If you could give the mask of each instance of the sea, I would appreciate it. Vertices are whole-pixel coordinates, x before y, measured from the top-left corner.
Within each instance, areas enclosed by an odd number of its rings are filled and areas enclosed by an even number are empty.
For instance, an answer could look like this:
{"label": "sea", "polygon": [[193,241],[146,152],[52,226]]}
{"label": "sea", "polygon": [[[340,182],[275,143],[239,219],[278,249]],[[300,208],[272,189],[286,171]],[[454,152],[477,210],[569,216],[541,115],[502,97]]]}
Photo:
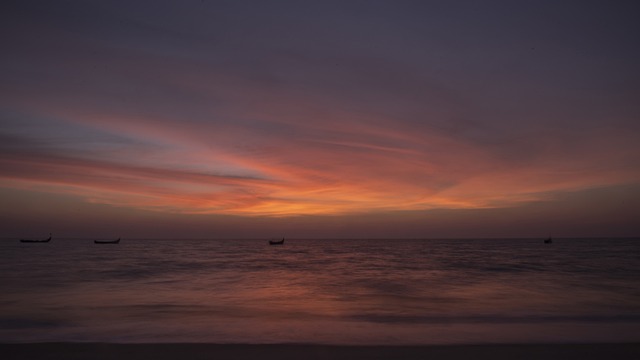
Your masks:
{"label": "sea", "polygon": [[119,244],[97,245],[90,239],[54,239],[48,243],[22,243],[15,239],[0,240],[0,343],[75,342],[152,343],[163,342],[264,344],[279,343],[373,345],[494,344],[517,343],[615,343],[640,341],[640,239],[554,239],[553,244],[544,244],[542,239],[431,239],[417,240],[381,239],[340,240],[332,239],[286,239],[283,246],[269,245],[267,239],[187,240],[122,239]]}

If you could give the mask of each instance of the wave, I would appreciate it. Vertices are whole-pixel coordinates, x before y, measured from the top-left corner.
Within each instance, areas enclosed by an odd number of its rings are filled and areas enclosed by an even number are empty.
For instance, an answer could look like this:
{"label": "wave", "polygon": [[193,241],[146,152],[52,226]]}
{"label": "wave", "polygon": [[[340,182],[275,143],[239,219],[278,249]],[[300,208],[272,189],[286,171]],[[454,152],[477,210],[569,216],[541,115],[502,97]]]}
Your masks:
{"label": "wave", "polygon": [[633,314],[631,315],[534,315],[514,316],[492,315],[452,316],[426,316],[386,314],[355,314],[348,317],[351,320],[376,323],[391,324],[463,324],[467,323],[502,324],[512,324],[516,323],[523,324],[546,323],[640,323],[640,315]]}

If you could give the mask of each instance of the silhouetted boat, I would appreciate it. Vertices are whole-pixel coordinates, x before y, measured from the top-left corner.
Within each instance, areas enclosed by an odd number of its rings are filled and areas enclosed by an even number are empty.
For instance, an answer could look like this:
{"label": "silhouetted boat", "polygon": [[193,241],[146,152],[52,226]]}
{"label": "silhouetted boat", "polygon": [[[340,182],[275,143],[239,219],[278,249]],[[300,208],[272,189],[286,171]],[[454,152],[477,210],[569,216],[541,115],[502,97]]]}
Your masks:
{"label": "silhouetted boat", "polygon": [[278,241],[272,240],[269,241],[269,244],[272,245],[283,245],[284,243],[284,237],[283,239]]}
{"label": "silhouetted boat", "polygon": [[550,237],[544,240],[545,245],[546,244],[549,244],[553,242],[551,237]]}
{"label": "silhouetted boat", "polygon": [[120,242],[120,238],[116,239],[118,240],[94,240],[94,243],[97,244],[118,244]]}
{"label": "silhouetted boat", "polygon": [[46,243],[52,240],[52,236],[51,232],[50,235],[48,239],[43,239],[45,240],[39,239],[40,240],[34,239],[20,239],[20,242],[27,243]]}

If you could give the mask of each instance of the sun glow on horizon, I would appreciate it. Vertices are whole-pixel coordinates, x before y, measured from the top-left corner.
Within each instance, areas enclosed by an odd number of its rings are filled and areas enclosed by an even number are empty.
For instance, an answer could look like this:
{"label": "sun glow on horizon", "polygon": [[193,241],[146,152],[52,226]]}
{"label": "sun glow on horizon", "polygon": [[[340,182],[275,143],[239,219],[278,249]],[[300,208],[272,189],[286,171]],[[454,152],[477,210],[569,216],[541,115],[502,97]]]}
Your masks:
{"label": "sun glow on horizon", "polygon": [[[162,142],[174,144],[170,147],[148,151],[140,144],[134,158],[118,155],[109,159],[66,151],[53,141],[48,146],[59,150],[43,152],[18,152],[0,157],[4,169],[2,186],[76,195],[89,202],[156,211],[189,214],[219,214],[275,217],[305,215],[335,215],[439,209],[474,209],[518,206],[522,204],[551,199],[553,193],[618,184],[638,176],[635,170],[600,173],[582,172],[580,159],[569,156],[562,161],[554,157],[555,164],[548,165],[545,159],[524,165],[507,163],[485,149],[436,132],[415,134],[411,128],[401,128],[389,122],[388,136],[384,136],[379,119],[373,127],[365,128],[361,122],[356,122],[352,131],[345,123],[339,131],[332,127],[320,129],[314,124],[314,134],[289,141],[270,133],[247,133],[231,141],[211,132],[211,144],[203,140],[203,132],[197,127],[181,129],[179,137],[173,139],[171,129],[156,130],[154,136],[162,135]],[[378,134],[368,140],[362,134],[368,132]],[[114,137],[120,130],[116,127],[111,130]],[[76,128],[75,121],[67,124],[69,128]],[[128,132],[128,137],[135,137],[136,133]],[[253,143],[249,148],[241,144]],[[172,148],[180,148],[179,155]],[[328,142],[322,138],[335,138]],[[299,132],[307,133],[302,126]],[[205,164],[227,164],[209,166]]]}

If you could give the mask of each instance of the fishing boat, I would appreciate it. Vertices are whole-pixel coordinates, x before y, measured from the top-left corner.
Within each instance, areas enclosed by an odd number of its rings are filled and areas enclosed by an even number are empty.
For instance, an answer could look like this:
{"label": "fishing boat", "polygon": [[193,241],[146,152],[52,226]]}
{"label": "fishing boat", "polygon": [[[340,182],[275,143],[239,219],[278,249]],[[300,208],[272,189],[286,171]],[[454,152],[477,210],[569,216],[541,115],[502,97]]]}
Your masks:
{"label": "fishing boat", "polygon": [[118,240],[94,240],[94,244],[118,244],[120,242],[120,238],[116,239]]}
{"label": "fishing boat", "polygon": [[20,242],[25,243],[46,243],[52,240],[52,236],[51,232],[50,235],[48,239],[20,239]]}
{"label": "fishing boat", "polygon": [[551,237],[550,237],[544,240],[545,245],[546,244],[551,244],[553,242]]}
{"label": "fishing boat", "polygon": [[269,244],[272,245],[283,245],[284,243],[284,238],[281,238],[283,239],[278,241],[274,240],[269,240]]}

